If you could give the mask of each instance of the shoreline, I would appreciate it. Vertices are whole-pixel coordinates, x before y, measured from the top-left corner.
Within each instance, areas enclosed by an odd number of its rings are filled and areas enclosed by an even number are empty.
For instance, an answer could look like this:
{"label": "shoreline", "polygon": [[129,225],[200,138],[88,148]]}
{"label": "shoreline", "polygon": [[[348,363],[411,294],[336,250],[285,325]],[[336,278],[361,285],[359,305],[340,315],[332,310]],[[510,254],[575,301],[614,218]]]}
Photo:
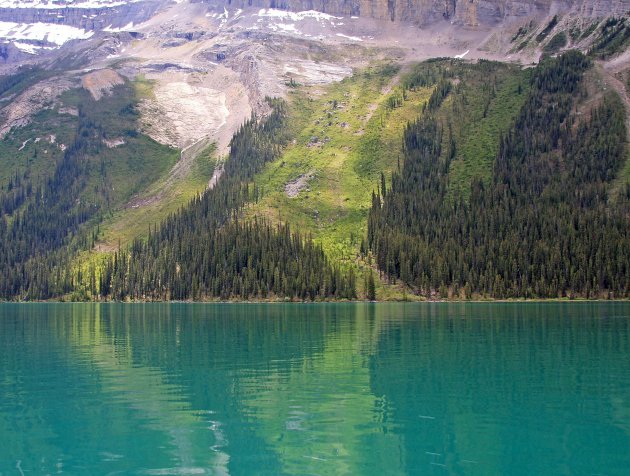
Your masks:
{"label": "shoreline", "polygon": [[539,303],[564,303],[568,304],[575,303],[630,303],[630,298],[608,299],[594,299],[578,298],[574,299],[562,298],[534,298],[530,299],[522,298],[512,299],[447,300],[385,300],[381,301],[355,300],[323,300],[319,301],[265,300],[227,300],[205,301],[183,301],[173,300],[155,301],[151,300],[117,301],[113,300],[103,301],[28,300],[17,301],[5,300],[0,300],[0,305],[7,304],[123,304],[127,305],[142,304],[179,304],[202,305],[233,304],[266,304],[270,305],[277,304],[362,304],[516,304]]}

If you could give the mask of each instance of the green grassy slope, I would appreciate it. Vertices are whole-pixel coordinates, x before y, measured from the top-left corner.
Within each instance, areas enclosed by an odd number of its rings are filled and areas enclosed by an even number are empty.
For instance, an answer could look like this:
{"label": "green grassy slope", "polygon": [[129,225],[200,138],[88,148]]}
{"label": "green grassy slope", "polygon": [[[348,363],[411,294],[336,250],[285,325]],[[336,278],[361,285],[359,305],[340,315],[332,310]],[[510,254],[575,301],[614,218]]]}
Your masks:
{"label": "green grassy slope", "polygon": [[[402,73],[389,66],[372,68],[327,88],[323,93],[315,94],[307,88],[296,88],[290,96],[294,141],[277,161],[270,164],[255,180],[263,196],[246,211],[248,216],[264,215],[272,220],[290,223],[301,231],[311,233],[333,261],[355,269],[359,278],[358,293],[364,295],[363,276],[375,269],[371,260],[360,254],[361,241],[367,234],[367,217],[373,191],[379,186],[381,172],[387,177],[396,169],[401,155],[402,135],[406,124],[420,116],[434,88],[433,84],[445,71],[455,86],[439,114],[444,116],[460,146],[449,173],[452,193],[469,193],[471,180],[476,177],[489,178],[498,147],[499,134],[507,129],[523,102],[529,83],[529,73],[512,66],[493,64],[483,68],[445,60],[407,67]],[[404,287],[377,280],[378,299],[399,299],[407,294]]]}
{"label": "green grassy slope", "polygon": [[[28,125],[13,128],[0,143],[0,197],[11,199],[18,191],[22,197],[17,206],[9,206],[9,212],[3,217],[11,227],[17,216],[22,216],[21,222],[27,222],[31,235],[51,236],[47,229],[53,223],[65,220],[54,240],[24,258],[39,263],[33,267],[42,266],[47,256],[63,256],[64,263],[58,262],[57,266],[67,267],[65,262],[79,250],[88,248],[100,223],[124,207],[132,198],[149,190],[166,177],[179,158],[179,150],[161,145],[140,132],[138,106],[139,96],[137,83],[125,82],[99,101],[95,101],[84,89],[70,89],[31,118]],[[45,216],[32,211],[41,198],[39,190],[47,190],[49,194],[58,193],[55,206],[63,199],[65,205],[54,208],[62,216]],[[196,174],[205,176],[213,172],[199,163],[192,167]],[[11,90],[28,87],[30,83],[18,82]],[[6,271],[14,277],[19,274],[18,268]],[[6,246],[20,247],[22,242],[14,241]],[[83,258],[76,261],[77,269],[83,268]],[[23,256],[11,250],[7,256]],[[43,297],[48,292],[43,284]],[[63,181],[65,189],[57,188]],[[72,223],[72,230],[64,228]],[[61,274],[55,270],[55,278]]]}
{"label": "green grassy slope", "polygon": [[[442,130],[441,160],[447,165],[446,200],[470,196],[471,182],[478,179],[490,184],[501,136],[509,129],[529,93],[532,70],[483,60],[475,64],[441,58],[417,65],[376,64],[338,83],[308,87],[296,84],[289,93],[288,147],[253,178],[257,197],[242,212],[247,220],[260,215],[275,223],[289,223],[294,229],[320,243],[333,264],[356,273],[358,296],[365,297],[364,278],[372,272],[377,279],[377,297],[381,300],[406,298],[412,294],[399,282],[378,279],[379,274],[372,255],[363,252],[373,192],[397,170],[402,159],[402,137],[407,125],[423,115],[434,114]],[[80,252],[72,264],[78,283],[98,271],[108,254],[142,236],[207,188],[216,164],[216,150],[212,144],[180,168],[180,151],[161,145],[139,132],[137,102],[151,94],[151,83],[141,79],[117,87],[110,96],[95,102],[86,90],[74,89],[62,94],[59,105],[35,115],[30,126],[12,130],[0,144],[0,185],[5,191],[16,175],[40,184],[49,177],[64,155],[61,145],[83,148],[84,157],[78,203],[89,203],[95,211],[84,224],[84,230],[98,230],[93,248]],[[630,160],[619,174],[615,191],[630,180]],[[428,103],[438,83],[446,92],[433,107]],[[80,116],[59,113],[60,107],[77,109]],[[18,82],[13,89],[25,86]]]}
{"label": "green grassy slope", "polygon": [[[32,117],[28,126],[13,128],[0,143],[0,187],[6,188],[8,184],[16,175],[29,178],[35,186],[50,176],[68,148],[77,142],[90,142],[85,151],[87,184],[82,193],[83,199],[105,203],[104,211],[113,210],[130,199],[134,194],[144,191],[164,175],[177,160],[179,154],[176,150],[160,145],[145,135],[138,133],[138,114],[135,109],[137,98],[134,84],[129,83],[117,87],[110,95],[99,101],[94,101],[86,90],[78,89],[67,90],[60,98],[59,105],[49,109],[44,109]],[[79,110],[79,117],[63,112],[70,109]],[[119,141],[121,145],[107,146],[105,141],[112,143]]]}
{"label": "green grassy slope", "polygon": [[[371,203],[371,193],[376,187],[381,172],[388,173],[396,167],[400,152],[402,132],[407,122],[415,118],[430,95],[433,88],[426,87],[407,92],[407,100],[399,107],[392,109],[386,104],[388,98],[399,93],[397,86],[400,80],[398,68],[386,65],[371,68],[341,82],[330,86],[317,95],[307,88],[298,88],[291,93],[290,99],[294,141],[280,158],[269,165],[254,181],[262,191],[262,198],[247,210],[247,216],[263,215],[274,221],[288,222],[298,230],[311,233],[317,242],[322,244],[327,255],[335,262],[359,271],[359,291],[362,295],[362,276],[369,266],[359,258],[360,243],[367,231],[367,213]],[[295,186],[295,197],[288,196],[285,186],[300,179],[304,181],[302,187]],[[400,295],[398,290],[381,289],[381,294]]]}
{"label": "green grassy slope", "polygon": [[100,228],[101,232],[96,251],[109,251],[117,248],[118,244],[124,245],[129,243],[135,238],[145,235],[151,226],[157,226],[170,214],[183,207],[206,188],[213,173],[216,162],[216,149],[213,144],[207,148],[192,161],[190,168],[183,176],[172,181],[168,169],[159,178],[149,186],[141,190],[131,200],[115,210],[105,218]]}
{"label": "green grassy slope", "polygon": [[132,82],[115,87],[111,94],[98,101],[92,100],[87,91],[80,89],[69,91],[61,97],[64,105],[77,107],[80,112],[80,121],[84,126],[78,133],[94,139],[87,152],[88,158],[92,165],[89,171],[89,185],[86,190],[86,194],[100,194],[106,203],[105,211],[112,211],[128,201],[134,195],[144,190],[159,179],[171,168],[178,158],[178,151],[157,143],[145,135],[138,133],[139,126],[138,122],[139,114],[136,109],[137,100],[135,86]]}
{"label": "green grassy slope", "polygon": [[[76,118],[66,114],[58,114],[52,110],[43,110],[34,116],[28,127],[14,128],[0,143],[0,160],[2,164],[0,168],[0,187],[6,188],[10,180],[17,175],[22,177],[27,176],[36,184],[48,177],[55,164],[60,160],[63,155],[62,145],[67,145],[72,143],[76,126]],[[53,144],[51,140],[52,135],[55,139]]]}
{"label": "green grassy slope", "polygon": [[[101,224],[97,251],[111,251],[120,245],[126,245],[135,238],[146,234],[150,226],[157,225],[169,215],[185,205],[207,187],[214,170],[217,159],[215,145],[209,145],[174,174],[172,169],[180,159],[180,151],[156,143],[147,136],[133,132],[124,148],[110,151],[109,167],[118,199]],[[133,102],[153,96],[153,83],[140,77],[132,85]],[[136,109],[121,104],[121,109],[127,110],[122,116],[128,115],[134,122],[126,132],[122,130],[122,136],[138,129]],[[115,128],[121,129],[120,125],[106,124],[106,131]],[[125,156],[125,160],[119,160],[120,151]]]}

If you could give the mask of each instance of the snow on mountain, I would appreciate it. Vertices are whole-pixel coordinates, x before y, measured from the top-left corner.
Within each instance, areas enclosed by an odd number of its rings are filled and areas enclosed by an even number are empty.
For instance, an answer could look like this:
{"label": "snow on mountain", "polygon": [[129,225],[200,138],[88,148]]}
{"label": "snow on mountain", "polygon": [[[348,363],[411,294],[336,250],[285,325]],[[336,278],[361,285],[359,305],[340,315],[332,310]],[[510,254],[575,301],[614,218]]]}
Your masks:
{"label": "snow on mountain", "polygon": [[[55,45],[60,46],[70,40],[77,39],[86,39],[92,36],[94,32],[64,25],[45,23],[22,24],[0,21],[0,37],[9,40],[27,40],[50,43]],[[19,45],[24,47],[24,44]]]}
{"label": "snow on mountain", "polygon": [[128,0],[122,1],[118,0],[29,0],[25,1],[19,0],[0,0],[0,8],[42,9],[83,8],[88,9],[110,8],[131,3],[135,3],[144,0]]}
{"label": "snow on mountain", "polygon": [[122,31],[124,25],[133,25],[151,18],[160,7],[168,2],[168,0],[0,0],[0,45],[13,44],[14,48],[4,49],[5,53],[0,59],[0,63],[20,61],[24,58],[24,54],[37,55],[49,50],[58,48],[72,40],[87,40],[95,34],[108,28],[110,32]]}

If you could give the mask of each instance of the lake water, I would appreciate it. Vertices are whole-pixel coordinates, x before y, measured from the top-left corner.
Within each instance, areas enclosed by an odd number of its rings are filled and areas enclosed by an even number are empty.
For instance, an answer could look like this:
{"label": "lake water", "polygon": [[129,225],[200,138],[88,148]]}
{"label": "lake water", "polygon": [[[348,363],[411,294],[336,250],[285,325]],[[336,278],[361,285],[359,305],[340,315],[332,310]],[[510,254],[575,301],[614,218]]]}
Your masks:
{"label": "lake water", "polygon": [[630,304],[624,303],[449,304],[103,304],[0,304],[0,474],[243,474],[299,474],[616,475],[630,475]]}

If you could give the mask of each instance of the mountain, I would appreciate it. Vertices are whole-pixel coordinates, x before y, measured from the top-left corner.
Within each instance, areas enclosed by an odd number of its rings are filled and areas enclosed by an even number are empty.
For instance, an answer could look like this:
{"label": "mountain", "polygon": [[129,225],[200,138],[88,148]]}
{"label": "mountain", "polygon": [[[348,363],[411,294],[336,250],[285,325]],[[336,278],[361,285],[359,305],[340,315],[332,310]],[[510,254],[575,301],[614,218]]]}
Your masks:
{"label": "mountain", "polygon": [[[381,20],[408,22],[425,25],[446,20],[451,22],[469,26],[490,25],[534,15],[545,16],[551,14],[574,12],[585,18],[595,18],[627,14],[629,6],[628,2],[611,0],[600,1],[586,0],[571,0],[564,2],[541,1],[471,0],[386,0],[361,0],[357,1],[339,0],[282,0],[225,0],[224,5],[240,8],[254,7],[259,8],[275,8],[283,10],[296,11],[314,10],[333,15],[368,17]],[[200,0],[213,5],[222,5],[211,0]]]}
{"label": "mountain", "polygon": [[[619,297],[628,295],[627,228],[628,161],[627,129],[630,27],[623,2],[501,3],[374,2],[282,3],[59,1],[16,2],[0,1],[0,34],[6,42],[0,49],[0,221],[0,297],[7,299],[283,299],[329,299],[427,297]],[[487,262],[468,249],[470,242],[482,250]],[[568,74],[572,91],[557,90]],[[510,247],[522,233],[521,255]],[[536,85],[549,75],[551,91]],[[526,135],[537,130],[533,144]]]}
{"label": "mountain", "polygon": [[2,0],[0,4],[0,40],[4,40],[5,46],[2,58],[6,61],[19,61],[29,56],[44,53],[57,49],[69,41],[90,39],[96,32],[144,21],[153,16],[162,3],[153,0],[141,1],[82,0],[39,1],[41,0],[28,1]]}

